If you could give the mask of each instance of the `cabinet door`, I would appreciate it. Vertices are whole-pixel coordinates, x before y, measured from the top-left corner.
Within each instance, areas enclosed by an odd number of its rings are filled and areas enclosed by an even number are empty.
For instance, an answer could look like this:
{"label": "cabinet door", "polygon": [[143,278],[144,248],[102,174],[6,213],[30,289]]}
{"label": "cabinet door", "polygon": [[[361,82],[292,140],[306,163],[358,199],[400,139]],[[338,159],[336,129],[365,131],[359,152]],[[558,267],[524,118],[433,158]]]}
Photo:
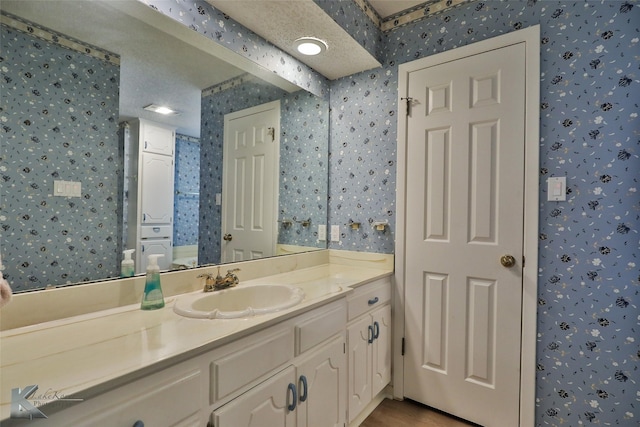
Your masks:
{"label": "cabinet door", "polygon": [[377,395],[391,381],[391,306],[387,305],[378,309],[372,313],[372,318],[374,330],[374,339],[372,345],[372,396]]}
{"label": "cabinet door", "polygon": [[291,366],[279,373],[213,412],[213,422],[215,427],[296,427],[296,414],[295,407],[298,399],[296,381],[295,368]]}
{"label": "cabinet door", "polygon": [[372,397],[371,379],[372,369],[372,356],[370,340],[372,339],[372,326],[371,317],[367,315],[351,324],[348,328],[348,365],[349,423],[366,407]]}
{"label": "cabinet door", "polygon": [[152,224],[164,224],[171,223],[173,215],[174,169],[173,157],[149,153],[142,153],[142,162],[140,174],[140,189],[141,193],[140,220],[141,224],[145,225]]}
{"label": "cabinet door", "polygon": [[137,273],[145,273],[148,263],[148,255],[153,254],[159,254],[164,255],[157,259],[160,270],[165,270],[170,268],[172,263],[172,253],[173,249],[172,244],[172,239],[168,238],[169,239],[147,239],[139,241],[139,247],[137,251],[139,258],[137,264]]}
{"label": "cabinet door", "polygon": [[173,156],[175,143],[175,134],[173,130],[164,128],[143,122],[141,128],[141,139],[142,151],[152,153],[162,154],[168,156]]}
{"label": "cabinet door", "polygon": [[298,364],[297,374],[298,402],[297,415],[299,427],[341,427],[345,424],[346,412],[346,359],[344,338],[342,334],[314,352],[302,362]]}

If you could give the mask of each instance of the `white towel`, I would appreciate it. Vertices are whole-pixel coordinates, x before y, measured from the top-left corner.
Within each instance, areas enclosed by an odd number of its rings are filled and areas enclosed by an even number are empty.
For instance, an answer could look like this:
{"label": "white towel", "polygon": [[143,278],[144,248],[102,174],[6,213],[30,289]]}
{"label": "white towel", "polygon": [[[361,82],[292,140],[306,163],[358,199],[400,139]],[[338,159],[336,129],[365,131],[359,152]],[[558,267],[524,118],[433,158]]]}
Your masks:
{"label": "white towel", "polygon": [[12,297],[12,290],[9,284],[3,277],[1,271],[0,273],[0,308],[9,303]]}

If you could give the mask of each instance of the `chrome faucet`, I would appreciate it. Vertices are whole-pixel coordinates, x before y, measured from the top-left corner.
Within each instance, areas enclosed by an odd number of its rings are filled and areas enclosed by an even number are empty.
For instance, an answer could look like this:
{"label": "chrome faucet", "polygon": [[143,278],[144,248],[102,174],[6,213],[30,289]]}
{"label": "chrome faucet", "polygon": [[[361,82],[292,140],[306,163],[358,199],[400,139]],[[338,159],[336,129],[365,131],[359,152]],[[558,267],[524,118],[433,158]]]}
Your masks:
{"label": "chrome faucet", "polygon": [[239,268],[228,270],[226,275],[223,278],[220,274],[220,267],[218,267],[217,276],[212,273],[204,273],[199,275],[198,278],[205,278],[204,292],[210,292],[225,289],[236,286],[239,282],[239,279],[235,273],[241,270]]}

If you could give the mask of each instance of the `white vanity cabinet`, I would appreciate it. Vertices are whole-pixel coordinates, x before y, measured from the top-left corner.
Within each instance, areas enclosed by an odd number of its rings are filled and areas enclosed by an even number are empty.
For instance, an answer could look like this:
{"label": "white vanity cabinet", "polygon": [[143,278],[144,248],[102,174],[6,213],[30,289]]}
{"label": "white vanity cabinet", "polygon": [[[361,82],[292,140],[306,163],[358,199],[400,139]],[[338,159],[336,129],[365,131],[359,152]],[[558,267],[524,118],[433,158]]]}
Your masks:
{"label": "white vanity cabinet", "polygon": [[348,373],[349,422],[353,421],[384,388],[391,381],[391,317],[390,294],[391,290],[389,279],[381,279],[358,288],[348,299],[349,323],[347,327],[348,355]]}
{"label": "white vanity cabinet", "polygon": [[[248,327],[242,325],[243,320],[211,320],[209,326],[227,331],[214,341],[204,342],[187,350],[190,354],[177,354],[127,373],[130,363],[119,368],[95,366],[96,377],[111,378],[106,382],[95,381],[83,391],[71,396],[84,399],[78,403],[62,401],[41,407],[49,419],[33,420],[33,426],[79,426],[136,427],[143,426],[184,427],[206,426],[213,427],[346,427],[390,381],[390,283],[388,277],[357,288],[352,293],[315,306],[298,315],[266,316]],[[182,333],[207,320],[181,319],[165,332],[181,327]],[[141,350],[135,338],[130,338],[134,348],[122,348],[129,356]],[[8,420],[10,425],[23,425],[22,420]],[[137,318],[126,313],[119,313],[124,318]],[[150,329],[144,339],[152,340]],[[175,322],[173,317],[162,322]]]}
{"label": "white vanity cabinet", "polygon": [[[212,399],[223,397],[229,389],[242,391],[238,396],[213,410],[210,423],[211,427],[290,427],[343,427],[346,422],[346,345],[344,331],[346,320],[346,306],[344,301],[338,301],[294,319],[289,329],[285,327],[279,334],[275,332],[272,336],[245,348],[246,352],[229,353],[244,358],[255,358],[254,362],[263,366],[252,373],[241,373],[234,385],[228,386],[213,382]],[[287,340],[287,330],[295,337],[289,350],[296,354],[288,362],[274,370],[271,376],[256,384],[249,380],[264,370],[269,363],[278,366],[284,353],[283,345]],[[229,358],[223,358],[212,363],[212,376],[225,384],[226,378],[219,378],[219,374],[227,376]]]}
{"label": "white vanity cabinet", "polygon": [[137,251],[134,253],[136,274],[146,272],[148,254],[162,254],[163,256],[157,260],[161,270],[170,268],[172,262],[175,158],[175,129],[156,123],[137,118],[129,123],[129,143],[125,148],[129,156],[129,169],[127,173],[126,192],[128,196],[127,219],[127,232],[126,247]]}

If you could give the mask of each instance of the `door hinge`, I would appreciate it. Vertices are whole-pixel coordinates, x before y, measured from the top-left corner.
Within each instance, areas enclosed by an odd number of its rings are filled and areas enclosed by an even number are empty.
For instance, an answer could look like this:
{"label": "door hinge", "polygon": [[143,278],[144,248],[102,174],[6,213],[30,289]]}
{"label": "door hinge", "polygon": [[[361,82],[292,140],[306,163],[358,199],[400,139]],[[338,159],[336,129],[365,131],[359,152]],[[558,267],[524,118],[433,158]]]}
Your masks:
{"label": "door hinge", "polygon": [[522,259],[522,266],[524,269],[525,265],[525,257],[523,254]]}
{"label": "door hinge", "polygon": [[344,342],[343,345],[343,353],[346,354],[346,342]]}
{"label": "door hinge", "polygon": [[405,100],[406,102],[406,115],[408,116],[410,115],[411,107],[411,106],[413,99],[412,97],[402,97],[401,100]]}
{"label": "door hinge", "polygon": [[405,354],[405,339],[403,336],[401,344],[401,355],[404,356]]}

